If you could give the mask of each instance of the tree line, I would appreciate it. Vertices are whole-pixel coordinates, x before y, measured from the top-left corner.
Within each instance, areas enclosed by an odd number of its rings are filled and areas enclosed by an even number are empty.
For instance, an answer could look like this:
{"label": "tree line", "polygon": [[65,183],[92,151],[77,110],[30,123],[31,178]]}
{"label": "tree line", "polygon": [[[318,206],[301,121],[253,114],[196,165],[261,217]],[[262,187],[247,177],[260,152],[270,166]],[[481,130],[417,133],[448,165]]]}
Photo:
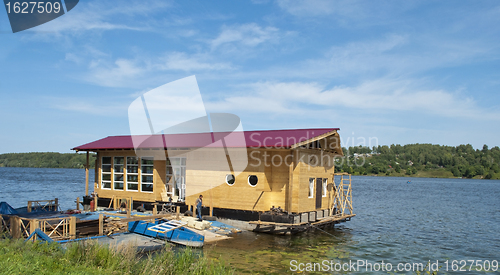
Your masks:
{"label": "tree line", "polygon": [[474,150],[471,144],[455,146],[445,146],[429,144],[418,144],[398,145],[394,145],[375,146],[371,148],[361,146],[355,147],[343,148],[344,158],[342,164],[335,168],[339,171],[348,172],[352,174],[365,175],[374,174],[378,175],[409,176],[463,177],[471,178],[500,179],[500,168],[498,164],[500,161],[500,148],[496,146],[490,149],[485,144],[481,150]]}
{"label": "tree line", "polygon": [[[68,153],[46,152],[31,152],[29,153],[14,153],[0,154],[0,167],[25,167],[48,168],[78,168],[80,169],[85,168],[86,160],[86,153]],[[95,154],[91,154],[89,161],[91,168],[94,168],[95,162]]]}

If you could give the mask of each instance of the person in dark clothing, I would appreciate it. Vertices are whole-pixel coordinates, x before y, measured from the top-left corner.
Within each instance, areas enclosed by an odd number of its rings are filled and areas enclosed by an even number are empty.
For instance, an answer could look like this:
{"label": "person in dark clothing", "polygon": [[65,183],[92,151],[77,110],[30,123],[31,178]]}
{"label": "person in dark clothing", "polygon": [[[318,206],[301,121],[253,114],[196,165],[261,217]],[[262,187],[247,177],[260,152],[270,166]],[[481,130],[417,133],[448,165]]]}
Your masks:
{"label": "person in dark clothing", "polygon": [[201,221],[202,219],[201,211],[202,209],[202,203],[203,195],[200,195],[198,199],[196,201],[197,215],[199,220]]}

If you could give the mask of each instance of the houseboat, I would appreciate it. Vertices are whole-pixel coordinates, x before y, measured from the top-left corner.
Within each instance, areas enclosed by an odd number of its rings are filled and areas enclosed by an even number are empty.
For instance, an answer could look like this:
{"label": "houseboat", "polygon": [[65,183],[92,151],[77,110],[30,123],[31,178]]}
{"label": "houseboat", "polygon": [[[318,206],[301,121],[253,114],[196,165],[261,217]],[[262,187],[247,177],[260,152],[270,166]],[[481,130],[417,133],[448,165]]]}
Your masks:
{"label": "houseboat", "polygon": [[78,152],[87,152],[86,176],[86,192],[88,196],[90,152],[95,152],[95,175],[94,190],[100,206],[106,207],[115,203],[130,203],[135,207],[144,205],[147,209],[159,204],[177,205],[184,211],[189,209],[195,211],[196,200],[202,195],[205,214],[213,215],[218,218],[245,221],[255,230],[272,231],[280,228],[290,232],[310,226],[342,222],[353,218],[350,175],[342,174],[339,180],[335,181],[335,159],[343,156],[338,128],[304,129],[173,134],[158,134],[146,136],[111,136],[72,148]]}

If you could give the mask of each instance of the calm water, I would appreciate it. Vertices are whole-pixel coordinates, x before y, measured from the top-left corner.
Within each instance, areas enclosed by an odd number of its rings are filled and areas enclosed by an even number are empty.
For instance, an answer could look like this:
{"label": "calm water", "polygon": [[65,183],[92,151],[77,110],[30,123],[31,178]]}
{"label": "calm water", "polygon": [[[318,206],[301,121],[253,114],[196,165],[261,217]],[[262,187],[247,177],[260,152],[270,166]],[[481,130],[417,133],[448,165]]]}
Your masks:
{"label": "calm water", "polygon": [[[42,168],[20,168],[0,167],[0,201],[5,201],[15,208],[27,206],[28,200],[46,200],[58,198],[62,210],[73,209],[76,207],[76,198],[84,196],[85,190],[85,169],[64,169]],[[92,168],[89,172],[89,193],[93,192],[94,172]]]}
{"label": "calm water", "polygon": [[[295,267],[289,263],[295,259],[294,265],[321,262],[326,260],[341,264],[361,260],[372,264],[391,263],[393,267],[392,274],[396,273],[397,263],[427,263],[430,259],[434,264],[438,259],[441,266],[440,275],[446,268],[444,261],[449,260],[448,268],[451,272],[451,261],[456,260],[500,260],[500,181],[452,179],[391,178],[374,177],[353,177],[353,200],[356,216],[349,222],[337,226],[324,232],[319,230],[293,236],[278,236],[265,234],[245,233],[239,234],[233,239],[205,246],[204,253],[215,260],[221,260],[235,268],[238,273],[290,273],[290,269]],[[74,207],[75,198],[84,194],[85,170],[70,169],[0,168],[1,201],[6,201],[14,207],[25,206],[28,200],[59,198],[63,209]],[[358,274],[386,274],[389,272],[365,272],[365,267],[360,267]],[[479,272],[462,271],[456,274],[478,274]],[[338,275],[350,272],[330,272]],[[416,274],[404,271],[397,274]],[[93,171],[90,170],[93,183]]]}

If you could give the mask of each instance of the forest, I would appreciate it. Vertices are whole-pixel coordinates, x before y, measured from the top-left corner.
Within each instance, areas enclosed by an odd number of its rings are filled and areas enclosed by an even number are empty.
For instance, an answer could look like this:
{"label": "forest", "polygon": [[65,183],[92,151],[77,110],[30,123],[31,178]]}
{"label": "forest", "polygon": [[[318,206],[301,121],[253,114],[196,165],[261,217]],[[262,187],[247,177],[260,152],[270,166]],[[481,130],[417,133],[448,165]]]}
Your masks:
{"label": "forest", "polygon": [[[471,145],[447,146],[427,144],[394,145],[389,146],[363,147],[363,146],[343,148],[344,157],[336,159],[335,168],[336,172],[346,172],[355,175],[400,176],[422,177],[459,178],[500,179],[500,148],[496,146],[490,149],[486,144],[481,150],[475,149]],[[30,153],[16,153],[0,154],[0,167],[28,167],[51,168],[84,168],[86,161],[86,154],[80,153],[34,152]],[[90,159],[91,168],[94,168],[96,154],[91,154]]]}
{"label": "forest", "polygon": [[[85,168],[86,160],[86,153],[68,153],[46,152],[31,152],[29,153],[14,153],[0,154],[0,167],[25,167],[48,168],[78,168],[80,169]],[[95,160],[95,154],[91,154],[89,161],[92,169],[94,168]]]}
{"label": "forest", "polygon": [[406,176],[427,177],[436,177],[449,178],[454,177],[469,178],[500,179],[500,168],[498,164],[500,160],[500,148],[496,146],[490,149],[485,144],[481,150],[474,150],[471,144],[455,146],[447,146],[428,144],[419,144],[397,145],[370,147],[355,147],[343,148],[344,158],[337,159],[336,167],[336,171],[350,173],[354,175]]}

